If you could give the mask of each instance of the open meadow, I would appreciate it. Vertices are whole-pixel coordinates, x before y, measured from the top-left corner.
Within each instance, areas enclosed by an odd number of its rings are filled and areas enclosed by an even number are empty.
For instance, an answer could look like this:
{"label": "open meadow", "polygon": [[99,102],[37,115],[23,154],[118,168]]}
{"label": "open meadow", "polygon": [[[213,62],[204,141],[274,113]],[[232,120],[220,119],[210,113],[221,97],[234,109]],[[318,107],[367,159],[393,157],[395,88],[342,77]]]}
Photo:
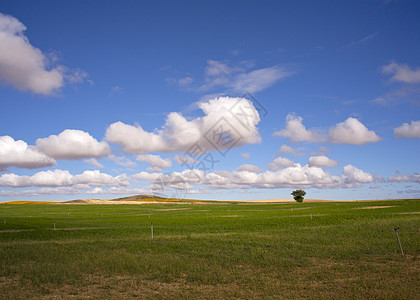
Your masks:
{"label": "open meadow", "polygon": [[[392,200],[385,201],[255,204],[234,203],[216,204],[156,204],[132,205],[0,204],[0,299],[121,299],[125,298],[158,299],[176,298],[199,299],[311,298],[356,299],[420,299],[420,200]],[[398,233],[405,256],[401,252],[394,229],[399,228]]]}

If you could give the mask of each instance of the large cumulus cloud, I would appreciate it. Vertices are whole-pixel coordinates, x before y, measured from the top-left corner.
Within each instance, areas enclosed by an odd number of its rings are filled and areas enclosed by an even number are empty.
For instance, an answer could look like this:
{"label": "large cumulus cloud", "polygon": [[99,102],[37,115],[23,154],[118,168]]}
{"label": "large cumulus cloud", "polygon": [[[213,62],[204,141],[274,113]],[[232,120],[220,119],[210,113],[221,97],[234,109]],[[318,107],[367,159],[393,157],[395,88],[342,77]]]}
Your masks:
{"label": "large cumulus cloud", "polygon": [[6,15],[0,13],[0,81],[22,91],[29,91],[35,94],[48,95],[54,94],[62,88],[66,81],[74,83],[83,81],[87,74],[86,72],[80,70],[72,71],[63,66],[59,66],[51,67],[51,63],[47,55],[43,54],[41,50],[33,46],[24,34],[26,27],[18,20],[12,16]]}
{"label": "large cumulus cloud", "polygon": [[36,144],[37,149],[47,155],[56,159],[75,159],[100,157],[108,155],[111,153],[109,145],[105,141],[99,142],[88,133],[80,130],[75,130],[67,129],[57,135],[51,135],[46,138],[37,139]]}
{"label": "large cumulus cloud", "polygon": [[199,104],[199,108],[203,111],[204,116],[189,120],[181,114],[177,112],[173,112],[168,115],[165,124],[159,129],[149,132],[143,129],[139,124],[135,126],[119,122],[114,123],[109,126],[106,132],[106,141],[120,145],[125,152],[130,153],[165,152],[188,151],[193,147],[212,151],[228,149],[246,144],[256,143],[260,142],[260,138],[257,126],[260,121],[259,115],[252,102],[244,98],[219,97]]}
{"label": "large cumulus cloud", "polygon": [[0,136],[0,170],[5,169],[9,167],[15,167],[32,169],[36,168],[47,167],[55,165],[56,163],[54,159],[40,152],[33,146],[28,145],[27,143],[21,140],[15,141],[12,137],[8,136]]}

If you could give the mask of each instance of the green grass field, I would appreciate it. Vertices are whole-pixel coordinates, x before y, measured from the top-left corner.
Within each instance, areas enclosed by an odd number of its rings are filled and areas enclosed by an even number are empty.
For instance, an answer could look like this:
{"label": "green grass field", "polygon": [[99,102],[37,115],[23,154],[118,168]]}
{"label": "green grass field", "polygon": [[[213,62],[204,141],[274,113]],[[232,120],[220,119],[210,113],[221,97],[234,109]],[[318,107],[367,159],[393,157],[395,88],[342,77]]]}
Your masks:
{"label": "green grass field", "polygon": [[[420,299],[420,200],[398,200],[392,201],[266,204],[189,204],[133,205],[76,205],[44,204],[0,205],[0,299],[7,299],[88,299],[121,299],[126,298],[157,299],[213,299],[217,298],[240,299],[316,298],[327,299]],[[401,256],[394,228],[399,227],[399,235],[405,255]],[[151,223],[153,223],[154,238],[151,237]]]}

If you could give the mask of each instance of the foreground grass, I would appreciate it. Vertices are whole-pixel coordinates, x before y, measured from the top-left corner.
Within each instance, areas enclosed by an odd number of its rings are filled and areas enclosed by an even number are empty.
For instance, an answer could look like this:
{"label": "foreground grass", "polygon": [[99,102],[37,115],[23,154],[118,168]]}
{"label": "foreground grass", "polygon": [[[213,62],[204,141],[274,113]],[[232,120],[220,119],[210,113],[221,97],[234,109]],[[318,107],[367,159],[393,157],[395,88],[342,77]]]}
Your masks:
{"label": "foreground grass", "polygon": [[[55,204],[33,205],[0,205],[0,294],[2,299],[54,298],[103,299],[140,298],[144,299],[175,298],[207,299],[222,298],[246,299],[261,298],[348,298],[417,299],[419,294],[420,265],[419,261],[420,247],[420,199],[394,201],[320,203],[256,204],[124,205],[61,205]],[[401,257],[394,229],[400,226],[399,234],[405,255]],[[154,239],[151,238],[151,223],[153,223]],[[373,206],[378,207],[374,209],[360,209]]]}

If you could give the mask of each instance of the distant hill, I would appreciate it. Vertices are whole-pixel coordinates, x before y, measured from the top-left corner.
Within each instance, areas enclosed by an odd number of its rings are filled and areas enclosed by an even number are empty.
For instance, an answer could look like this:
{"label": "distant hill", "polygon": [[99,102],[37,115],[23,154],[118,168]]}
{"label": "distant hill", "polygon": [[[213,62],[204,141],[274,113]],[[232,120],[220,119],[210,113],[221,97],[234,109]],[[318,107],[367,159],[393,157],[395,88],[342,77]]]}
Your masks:
{"label": "distant hill", "polygon": [[125,197],[112,199],[112,201],[133,201],[144,200],[168,200],[169,198],[162,197],[153,195],[141,194],[143,195],[136,195]]}
{"label": "distant hill", "polygon": [[[233,204],[256,204],[279,203],[294,203],[295,201],[291,199],[277,199],[255,200],[231,201],[233,200],[204,200],[188,199],[168,198],[154,195],[144,194],[130,196],[112,199],[81,199],[66,201],[18,201],[0,202],[0,204],[154,204],[158,203],[165,204],[191,204],[195,203],[208,204],[224,204],[228,203]],[[333,202],[328,200],[306,199],[303,202]]]}

